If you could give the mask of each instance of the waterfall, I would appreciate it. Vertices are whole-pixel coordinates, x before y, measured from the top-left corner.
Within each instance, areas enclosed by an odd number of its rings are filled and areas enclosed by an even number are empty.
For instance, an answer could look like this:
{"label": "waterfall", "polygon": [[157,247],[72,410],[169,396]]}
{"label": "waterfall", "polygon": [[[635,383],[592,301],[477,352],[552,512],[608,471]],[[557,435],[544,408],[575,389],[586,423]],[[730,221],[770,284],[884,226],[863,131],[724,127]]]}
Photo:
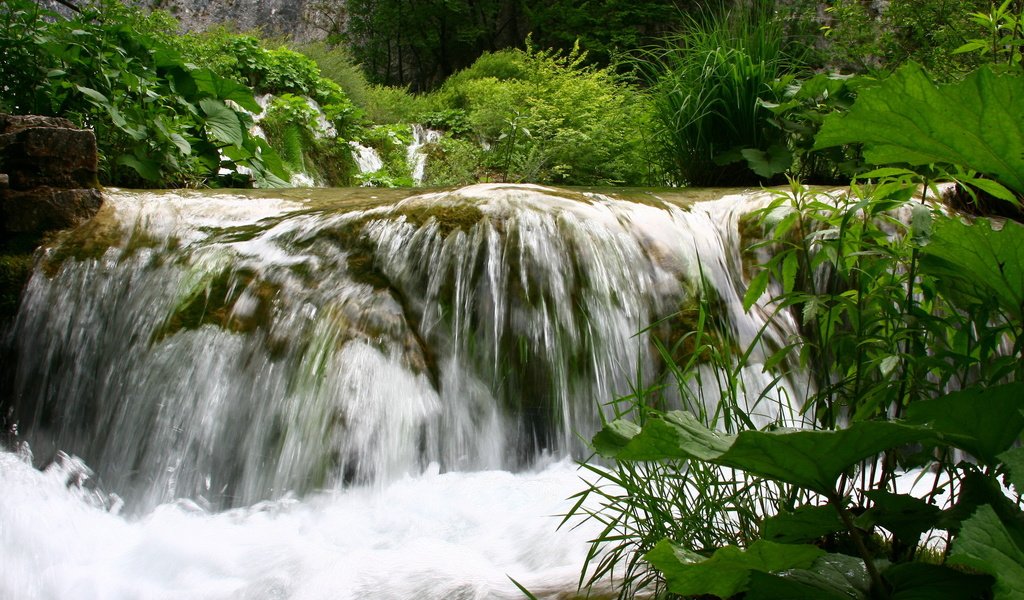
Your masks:
{"label": "waterfall", "polygon": [[[90,511],[89,524],[107,523],[111,503],[64,484],[86,472],[131,515],[152,515],[141,532],[118,518],[110,525],[147,539],[168,535],[162,527],[200,528],[178,502],[202,511],[201,522],[245,539],[236,522],[262,522],[260,505],[299,523],[356,519],[344,510],[384,511],[388,503],[408,504],[407,493],[442,506],[453,486],[463,491],[468,505],[481,498],[536,507],[571,496],[577,476],[562,457],[586,458],[583,442],[599,427],[607,402],[655,379],[662,368],[650,336],[671,335],[659,322],[696,302],[702,276],[715,290],[737,344],[746,345],[764,328],[764,316],[743,313],[739,218],[768,194],[737,194],[690,204],[646,194],[639,200],[529,185],[482,184],[445,192],[302,190],[231,195],[211,192],[111,192],[100,216],[47,247],[24,294],[22,307],[5,343],[14,386],[4,408],[16,423],[22,458],[4,452],[0,478],[18,494],[44,494],[59,510]],[[527,568],[573,586],[576,573],[542,562]],[[587,538],[585,527],[570,538],[531,537],[524,552]],[[743,374],[754,395],[766,386],[769,376],[752,367]],[[287,503],[327,493],[341,494],[320,510],[305,501],[295,510]],[[766,422],[787,406],[782,398],[753,412]],[[38,464],[53,463],[45,474],[26,468],[30,451]],[[434,517],[410,517],[396,528],[420,526]],[[548,557],[557,562],[582,558],[569,550]],[[522,565],[523,554],[500,563]],[[499,575],[494,585],[514,591]],[[547,491],[530,496],[520,486]]]}
{"label": "waterfall", "polygon": [[436,143],[442,138],[443,134],[441,131],[429,129],[419,124],[413,124],[412,127],[413,142],[407,147],[407,162],[410,166],[411,171],[411,175],[415,185],[421,185],[424,177],[427,160],[427,155],[423,150],[427,144]]}
{"label": "waterfall", "polygon": [[376,150],[370,147],[365,146],[353,141],[348,142],[354,151],[353,157],[355,160],[359,173],[363,175],[376,172],[383,168],[383,162]]}

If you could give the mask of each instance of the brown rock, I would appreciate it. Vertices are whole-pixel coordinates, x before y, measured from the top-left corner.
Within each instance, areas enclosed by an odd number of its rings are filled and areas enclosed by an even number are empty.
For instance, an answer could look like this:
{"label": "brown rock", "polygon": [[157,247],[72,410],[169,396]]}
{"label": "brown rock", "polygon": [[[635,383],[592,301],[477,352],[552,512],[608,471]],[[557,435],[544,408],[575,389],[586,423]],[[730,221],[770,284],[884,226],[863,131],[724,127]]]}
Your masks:
{"label": "brown rock", "polygon": [[0,233],[41,235],[47,231],[75,226],[92,217],[102,204],[102,197],[97,188],[97,149],[93,131],[77,128],[69,120],[57,117],[0,115]]}
{"label": "brown rock", "polygon": [[14,234],[40,232],[74,227],[84,222],[96,214],[102,204],[102,197],[99,190],[88,188],[64,189],[44,187],[28,190],[8,190],[0,193],[0,215],[5,215],[2,224],[5,231]]}

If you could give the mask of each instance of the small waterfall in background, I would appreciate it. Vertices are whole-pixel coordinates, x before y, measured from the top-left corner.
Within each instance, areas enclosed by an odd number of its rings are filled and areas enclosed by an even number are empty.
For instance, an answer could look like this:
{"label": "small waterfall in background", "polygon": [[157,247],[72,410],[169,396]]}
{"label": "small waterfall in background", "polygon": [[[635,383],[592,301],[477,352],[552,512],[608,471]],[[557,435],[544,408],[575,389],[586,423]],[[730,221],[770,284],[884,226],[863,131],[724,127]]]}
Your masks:
{"label": "small waterfall in background", "polygon": [[413,142],[407,147],[407,162],[410,166],[411,176],[415,185],[421,185],[423,181],[428,157],[424,149],[427,144],[436,143],[443,137],[443,132],[437,130],[429,129],[419,124],[412,124],[412,128]]}
{"label": "small waterfall in background", "polygon": [[[570,458],[586,458],[585,440],[600,426],[602,405],[657,377],[662,368],[650,336],[673,335],[664,320],[695,304],[702,276],[715,291],[736,344],[747,345],[765,325],[761,313],[744,314],[739,218],[768,194],[736,195],[686,205],[644,194],[642,201],[537,186],[488,184],[415,196],[411,190],[301,190],[233,195],[212,192],[112,193],[99,217],[45,249],[6,342],[5,356],[13,357],[13,387],[5,409],[17,426],[16,448],[1,455],[0,559],[13,568],[0,578],[0,592],[26,597],[463,598],[520,597],[507,574],[539,593],[573,591],[593,528],[555,529],[580,483]],[[771,377],[754,367],[743,373],[749,389],[760,391]],[[766,422],[787,406],[782,398],[757,409]],[[766,331],[780,347],[783,331]],[[89,475],[96,488],[76,486]]]}
{"label": "small waterfall in background", "polygon": [[349,144],[353,150],[353,157],[360,175],[364,175],[376,172],[384,167],[383,161],[375,149],[370,147],[364,146],[354,141],[350,141]]}

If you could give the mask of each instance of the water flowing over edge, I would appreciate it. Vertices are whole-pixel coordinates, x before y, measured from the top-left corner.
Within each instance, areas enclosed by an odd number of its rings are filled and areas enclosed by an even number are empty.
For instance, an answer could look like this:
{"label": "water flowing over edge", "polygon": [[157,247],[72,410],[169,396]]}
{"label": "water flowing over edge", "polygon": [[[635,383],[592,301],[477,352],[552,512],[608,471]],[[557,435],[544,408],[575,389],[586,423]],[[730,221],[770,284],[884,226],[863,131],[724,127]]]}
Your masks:
{"label": "water flowing over edge", "polygon": [[[510,534],[492,530],[567,510],[562,500],[578,490],[577,477],[565,461],[538,471],[554,457],[585,452],[575,434],[588,438],[598,424],[597,405],[629,391],[633,377],[654,378],[657,362],[639,331],[691,304],[703,276],[716,295],[735,344],[747,345],[764,325],[763,316],[743,314],[739,218],[768,195],[737,195],[684,207],[656,199],[636,203],[605,195],[531,186],[482,185],[379,203],[364,195],[358,205],[256,196],[113,193],[108,214],[81,237],[51,248],[30,285],[11,340],[20,356],[16,382],[25,439],[37,453],[56,457],[50,473],[30,475],[23,461],[5,453],[2,473],[32,506],[34,493],[57,503],[54,514],[70,516],[69,530],[108,523],[145,539],[159,515],[170,514],[203,529],[233,519],[250,525],[224,534],[225,544],[245,544],[256,514],[298,511],[290,526],[306,530],[332,510],[373,516],[354,545],[386,548],[404,533],[426,527],[380,508],[436,498],[424,521],[452,519],[423,549],[451,566],[465,563],[462,533],[487,548]],[[441,565],[422,570],[440,579],[400,579],[416,590],[389,589],[387,570],[355,569],[356,584],[341,577],[309,591],[287,577],[274,584],[249,562],[236,574],[225,568],[199,586],[211,597],[363,597],[374,588],[380,597],[517,597],[507,579],[459,573],[445,581]],[[550,566],[561,590],[573,588],[587,534],[582,530],[521,545],[555,562],[525,566],[541,589]],[[183,582],[162,579],[149,594],[128,568],[108,556],[85,569],[93,597],[159,597]],[[135,515],[127,521],[107,512],[121,503],[72,489],[63,496],[40,490],[87,468],[59,450],[87,456],[101,488],[124,496]],[[39,539],[16,524],[33,522],[30,511],[5,500],[4,553],[26,543],[41,543],[44,558],[65,545],[93,558],[89,543]],[[512,516],[504,525],[469,519],[462,513],[494,493],[488,512]],[[72,597],[57,588],[75,579],[62,572],[34,597]],[[190,549],[174,572],[209,566]],[[754,368],[745,371],[745,383],[757,393],[768,380]],[[511,501],[520,489],[539,490],[521,506]],[[504,556],[497,570],[515,571],[520,558]],[[769,421],[788,406],[781,399],[761,417]],[[26,573],[60,569],[37,562],[24,568]],[[286,562],[307,560],[302,553],[275,557]],[[556,519],[545,519],[543,529],[552,537]],[[270,527],[268,539],[285,535]]]}

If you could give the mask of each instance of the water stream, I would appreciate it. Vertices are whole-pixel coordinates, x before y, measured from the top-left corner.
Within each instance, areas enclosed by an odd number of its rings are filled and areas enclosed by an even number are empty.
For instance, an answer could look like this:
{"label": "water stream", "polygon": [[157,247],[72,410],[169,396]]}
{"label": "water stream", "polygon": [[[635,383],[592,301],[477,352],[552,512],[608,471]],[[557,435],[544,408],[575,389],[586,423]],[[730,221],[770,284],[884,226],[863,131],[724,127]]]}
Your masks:
{"label": "water stream", "polygon": [[[759,310],[744,314],[740,216],[766,199],[766,193],[706,194],[702,197],[647,191],[608,193],[486,183],[453,191],[377,190],[292,190],[228,194],[208,192],[111,192],[101,215],[47,247],[25,293],[18,317],[4,339],[4,413],[13,434],[0,458],[0,598],[516,598],[511,576],[542,596],[573,592],[593,527],[555,529],[581,483],[572,461],[588,455],[583,442],[599,427],[601,406],[663,372],[650,337],[678,335],[679,312],[694,307],[703,273],[736,345],[746,345],[765,324]],[[747,388],[759,393],[768,380],[755,365],[743,374]],[[765,421],[787,406],[782,398],[750,408]],[[765,338],[780,345],[785,332],[768,328]]]}

